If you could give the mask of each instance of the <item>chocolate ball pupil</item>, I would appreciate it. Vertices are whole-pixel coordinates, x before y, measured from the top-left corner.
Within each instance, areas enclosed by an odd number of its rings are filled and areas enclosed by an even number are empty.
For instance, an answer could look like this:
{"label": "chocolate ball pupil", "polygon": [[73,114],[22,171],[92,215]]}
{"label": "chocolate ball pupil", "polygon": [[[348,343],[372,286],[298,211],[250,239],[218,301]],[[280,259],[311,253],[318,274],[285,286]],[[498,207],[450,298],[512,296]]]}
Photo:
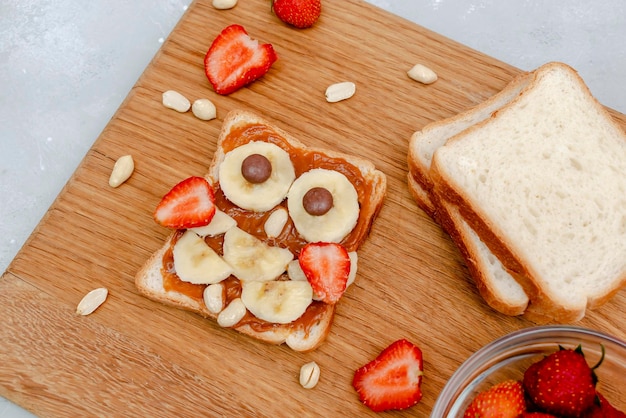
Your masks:
{"label": "chocolate ball pupil", "polygon": [[265,182],[270,177],[272,170],[271,162],[264,156],[259,154],[252,154],[243,160],[241,169],[242,175],[248,182],[256,184]]}
{"label": "chocolate ball pupil", "polygon": [[307,213],[314,216],[321,216],[328,212],[333,206],[333,196],[327,189],[320,187],[314,187],[306,192],[303,198],[303,206]]}

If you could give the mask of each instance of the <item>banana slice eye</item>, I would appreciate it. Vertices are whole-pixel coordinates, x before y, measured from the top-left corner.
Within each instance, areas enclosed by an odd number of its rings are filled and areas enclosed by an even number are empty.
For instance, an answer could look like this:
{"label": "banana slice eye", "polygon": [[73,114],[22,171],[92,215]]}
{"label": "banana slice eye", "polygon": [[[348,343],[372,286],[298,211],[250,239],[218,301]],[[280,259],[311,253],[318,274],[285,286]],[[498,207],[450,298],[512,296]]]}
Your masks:
{"label": "banana slice eye", "polygon": [[295,172],[292,162],[288,153],[276,145],[267,142],[253,141],[234,149],[226,154],[219,168],[218,174],[220,186],[227,199],[241,208],[258,212],[270,210],[284,200],[295,177]]}
{"label": "banana slice eye", "polygon": [[340,242],[355,226],[358,220],[360,211],[357,192],[351,182],[340,172],[324,169],[313,169],[301,175],[294,181],[287,197],[288,209],[296,230],[306,240],[310,242]]}

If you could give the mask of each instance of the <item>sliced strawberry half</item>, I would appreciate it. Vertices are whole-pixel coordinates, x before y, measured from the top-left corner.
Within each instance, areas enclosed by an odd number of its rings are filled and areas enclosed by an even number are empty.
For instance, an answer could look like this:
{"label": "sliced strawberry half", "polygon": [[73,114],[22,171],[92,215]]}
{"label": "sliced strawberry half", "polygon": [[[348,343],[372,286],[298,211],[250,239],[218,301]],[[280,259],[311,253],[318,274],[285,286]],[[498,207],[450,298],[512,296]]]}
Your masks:
{"label": "sliced strawberry half", "polygon": [[268,72],[272,64],[277,60],[277,56],[271,44],[261,44],[256,40],[251,39],[244,28],[240,25],[233,24],[225,28],[213,42],[205,56],[204,65],[206,75],[217,94],[227,95],[256,80]]}
{"label": "sliced strawberry half", "polygon": [[316,296],[325,303],[332,304],[336,303],[345,291],[350,270],[350,259],[347,251],[341,244],[333,243],[320,242],[318,243],[309,243],[302,248],[299,258],[299,263]]}
{"label": "sliced strawberry half", "polygon": [[191,177],[182,181],[173,187],[162,199],[155,210],[154,217],[157,223],[169,228],[182,229],[208,225],[216,212],[214,192],[208,181],[202,177]]}
{"label": "sliced strawberry half", "polygon": [[421,349],[403,338],[394,342],[380,353],[374,360],[360,368],[355,373],[352,384],[358,393],[360,401],[374,411],[379,412],[392,409],[406,409],[418,403],[422,397],[421,385],[423,374],[423,359]]}

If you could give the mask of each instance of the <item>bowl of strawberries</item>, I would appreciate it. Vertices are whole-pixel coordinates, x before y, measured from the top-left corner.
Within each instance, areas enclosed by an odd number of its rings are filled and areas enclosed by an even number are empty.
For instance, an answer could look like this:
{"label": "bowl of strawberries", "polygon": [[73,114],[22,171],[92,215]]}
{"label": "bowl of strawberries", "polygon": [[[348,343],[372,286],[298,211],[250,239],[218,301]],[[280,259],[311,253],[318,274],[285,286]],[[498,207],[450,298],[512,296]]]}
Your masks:
{"label": "bowl of strawberries", "polygon": [[452,376],[443,389],[434,406],[431,417],[482,417],[521,418],[580,417],[626,417],[626,398],[624,390],[626,386],[626,343],[605,333],[581,327],[552,325],[532,327],[514,332],[487,344],[467,359]]}

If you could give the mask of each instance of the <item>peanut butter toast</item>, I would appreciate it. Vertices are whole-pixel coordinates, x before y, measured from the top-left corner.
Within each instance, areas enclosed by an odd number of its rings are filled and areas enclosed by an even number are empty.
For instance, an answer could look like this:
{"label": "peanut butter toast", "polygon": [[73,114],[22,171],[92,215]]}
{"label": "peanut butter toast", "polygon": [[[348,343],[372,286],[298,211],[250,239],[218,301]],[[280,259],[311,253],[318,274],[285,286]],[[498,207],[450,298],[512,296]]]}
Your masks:
{"label": "peanut butter toast", "polygon": [[311,351],[323,342],[331,328],[336,303],[355,278],[357,270],[357,251],[366,238],[382,205],[386,191],[386,176],[370,162],[358,157],[332,151],[307,147],[274,124],[250,112],[237,110],[228,114],[223,123],[216,150],[207,175],[183,180],[164,197],[154,213],[157,222],[174,230],[163,246],[150,258],[136,276],[135,283],[140,293],[153,300],[215,319],[220,326],[232,328],[251,337],[273,344],[285,343],[295,351]]}

